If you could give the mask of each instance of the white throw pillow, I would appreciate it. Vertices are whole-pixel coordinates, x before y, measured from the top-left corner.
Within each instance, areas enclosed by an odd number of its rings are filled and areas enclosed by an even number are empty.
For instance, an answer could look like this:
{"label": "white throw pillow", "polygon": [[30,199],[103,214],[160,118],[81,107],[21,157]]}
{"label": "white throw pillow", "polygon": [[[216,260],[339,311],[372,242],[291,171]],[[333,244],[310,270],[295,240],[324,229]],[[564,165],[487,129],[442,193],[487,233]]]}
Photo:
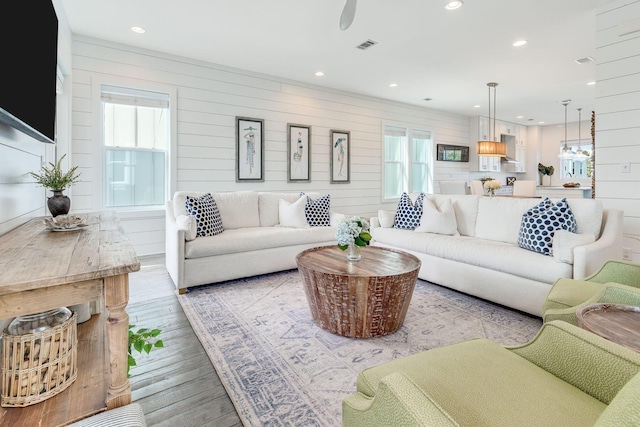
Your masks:
{"label": "white throw pillow", "polygon": [[344,214],[331,211],[330,212],[330,225],[333,227],[337,227],[341,221],[345,219],[347,217]]}
{"label": "white throw pillow", "polygon": [[395,216],[395,211],[378,210],[378,217],[380,224],[381,227],[386,228],[392,228],[394,224]]}
{"label": "white throw pillow", "polygon": [[591,243],[595,241],[595,235],[590,233],[579,234],[570,232],[563,229],[557,229],[553,237],[553,244],[552,249],[554,260],[557,262],[561,262],[573,264],[574,260],[573,249],[576,247]]}
{"label": "white throw pillow", "polygon": [[196,239],[197,226],[196,221],[194,216],[190,215],[179,215],[176,219],[176,223],[179,230],[185,231],[185,240],[190,241]]}
{"label": "white throw pillow", "polygon": [[423,201],[423,210],[419,226],[413,231],[418,232],[424,232],[448,235],[459,235],[457,228],[457,224],[454,210],[450,199],[447,199],[441,206],[441,211],[428,199],[426,197]]}
{"label": "white throw pillow", "polygon": [[279,225],[283,227],[300,228],[308,228],[309,226],[305,215],[306,197],[302,197],[292,203],[283,199],[279,199]]}

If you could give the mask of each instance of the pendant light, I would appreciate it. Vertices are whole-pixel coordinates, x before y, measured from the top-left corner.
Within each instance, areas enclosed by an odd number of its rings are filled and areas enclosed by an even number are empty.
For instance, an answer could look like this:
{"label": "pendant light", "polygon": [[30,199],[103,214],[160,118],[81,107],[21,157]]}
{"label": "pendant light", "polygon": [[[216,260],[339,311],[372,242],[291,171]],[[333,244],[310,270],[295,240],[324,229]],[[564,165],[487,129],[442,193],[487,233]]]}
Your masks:
{"label": "pendant light", "polygon": [[[488,122],[489,130],[488,135],[491,140],[485,141],[477,141],[477,155],[491,157],[505,157],[507,153],[506,144],[495,140],[495,121],[496,87],[498,83],[491,82],[486,84],[489,88],[489,118]],[[493,88],[493,100],[494,98],[493,106],[494,110],[493,119],[493,133],[491,132],[492,128],[491,119],[491,88]]]}
{"label": "pendant light", "polygon": [[578,144],[578,148],[577,153],[574,154],[573,159],[574,160],[580,162],[581,162],[587,159],[589,157],[582,151],[581,146],[581,112],[582,108],[578,108],[579,116],[578,127],[579,133]]}
{"label": "pendant light", "polygon": [[568,148],[567,143],[567,106],[571,100],[565,100],[561,102],[565,108],[564,137],[564,146],[560,154],[557,155],[560,160],[570,160],[574,158],[573,152]]}

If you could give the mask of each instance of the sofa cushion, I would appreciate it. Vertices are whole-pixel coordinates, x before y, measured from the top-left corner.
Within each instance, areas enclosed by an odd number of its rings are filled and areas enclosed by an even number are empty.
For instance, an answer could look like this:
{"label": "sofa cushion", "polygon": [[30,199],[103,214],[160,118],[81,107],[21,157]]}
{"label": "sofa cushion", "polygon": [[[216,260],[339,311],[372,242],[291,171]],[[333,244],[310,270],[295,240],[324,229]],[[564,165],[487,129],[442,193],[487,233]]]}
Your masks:
{"label": "sofa cushion", "polygon": [[478,210],[477,221],[475,231],[475,237],[482,239],[511,243],[516,244],[518,239],[521,224],[522,216],[526,211],[540,202],[540,199],[532,198],[490,197],[480,197],[478,204]]}
{"label": "sofa cushion", "polygon": [[417,233],[405,230],[378,227],[370,231],[376,243],[390,245],[401,250],[405,250],[421,254],[425,254],[453,261],[493,270],[545,283],[553,283],[558,277],[572,277],[572,265],[564,263],[556,263],[552,257],[544,257],[534,252],[523,249],[514,244],[481,239],[464,236],[451,236],[428,233]]}
{"label": "sofa cushion", "polygon": [[[299,199],[299,192],[258,192],[258,202],[260,226],[269,227],[279,224],[279,199],[283,199],[290,202],[293,202]],[[312,192],[308,192],[307,196],[314,198],[320,197],[320,193]]]}
{"label": "sofa cushion", "polygon": [[389,228],[393,227],[395,218],[395,211],[378,210],[378,216],[379,222],[381,227]]}
{"label": "sofa cushion", "polygon": [[223,232],[224,230],[219,211],[216,202],[210,193],[207,193],[199,197],[186,196],[185,203],[185,208],[188,214],[195,217],[196,223],[196,236],[201,237],[214,236]]}
{"label": "sofa cushion", "polygon": [[584,245],[595,241],[595,237],[593,234],[589,233],[580,234],[571,232],[563,229],[560,229],[555,231],[553,239],[553,245],[552,249],[554,260],[557,262],[565,262],[573,265],[574,258],[573,251],[575,247]]}
{"label": "sofa cushion", "polygon": [[298,228],[276,227],[255,227],[251,228],[227,230],[220,235],[196,239],[185,243],[185,257],[189,259],[254,251],[273,248],[309,244],[337,244],[335,240],[335,229],[331,227],[314,227]]}
{"label": "sofa cushion", "polygon": [[546,255],[552,255],[553,239],[556,230],[564,229],[574,233],[576,229],[576,223],[572,212],[567,203],[566,198],[554,204],[545,211],[540,213],[540,207],[536,207],[522,215],[521,227],[518,239],[518,244],[520,247]]}
{"label": "sofa cushion", "polygon": [[577,198],[575,199],[567,199],[567,202],[575,218],[577,228],[575,233],[584,234],[593,234],[597,240],[600,237],[603,217],[603,208],[602,201],[597,199],[583,199]]}
{"label": "sofa cushion", "polygon": [[398,203],[395,215],[394,224],[394,228],[413,230],[419,225],[422,214],[424,194],[420,193],[417,197],[415,203],[412,203],[412,200],[407,193],[403,193]]}
{"label": "sofa cushion", "polygon": [[316,199],[312,199],[310,196],[306,196],[304,192],[300,192],[300,198],[306,197],[305,212],[306,219],[308,224],[313,227],[316,226],[330,226],[330,195],[328,194]]}
{"label": "sofa cushion", "polygon": [[457,228],[456,218],[451,201],[450,199],[446,199],[439,210],[428,198],[423,198],[423,212],[421,217],[419,226],[415,228],[414,232],[426,232],[449,235],[459,235]]}
{"label": "sofa cushion", "polygon": [[279,200],[279,227],[304,228],[309,227],[305,213],[306,202],[305,198],[300,198],[292,203],[282,199]]}
{"label": "sofa cushion", "polygon": [[[236,191],[232,192],[212,192],[210,193],[216,202],[219,210],[223,225],[225,230],[238,228],[259,226],[258,199],[258,193],[251,191]],[[207,193],[206,192],[186,191],[179,191],[174,194],[173,204],[174,208],[174,217],[185,213],[185,204],[186,196],[199,197]]]}

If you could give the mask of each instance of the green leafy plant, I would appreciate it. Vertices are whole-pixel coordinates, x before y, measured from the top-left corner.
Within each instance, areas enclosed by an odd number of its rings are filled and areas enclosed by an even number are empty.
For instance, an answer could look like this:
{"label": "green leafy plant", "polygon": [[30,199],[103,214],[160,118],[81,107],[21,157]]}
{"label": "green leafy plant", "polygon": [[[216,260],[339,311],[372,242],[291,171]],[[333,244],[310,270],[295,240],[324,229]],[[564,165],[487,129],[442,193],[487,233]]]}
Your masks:
{"label": "green leafy plant", "polygon": [[540,163],[538,165],[538,170],[541,174],[550,176],[553,175],[554,171],[554,167],[552,165],[548,166],[545,166]]}
{"label": "green leafy plant", "polygon": [[141,328],[134,332],[135,325],[129,325],[128,336],[128,356],[127,377],[130,378],[130,368],[137,365],[136,360],[132,354],[134,350],[141,354],[144,353],[149,354],[153,348],[160,348],[164,347],[162,339],[156,339],[161,332],[161,329],[155,329]]}
{"label": "green leafy plant", "polygon": [[78,166],[75,166],[65,173],[62,172],[62,166],[61,164],[66,155],[65,153],[56,164],[49,162],[49,166],[42,166],[39,174],[30,172],[31,176],[36,179],[36,182],[42,186],[50,189],[54,191],[60,191],[72,185],[79,180],[80,173],[76,173]]}

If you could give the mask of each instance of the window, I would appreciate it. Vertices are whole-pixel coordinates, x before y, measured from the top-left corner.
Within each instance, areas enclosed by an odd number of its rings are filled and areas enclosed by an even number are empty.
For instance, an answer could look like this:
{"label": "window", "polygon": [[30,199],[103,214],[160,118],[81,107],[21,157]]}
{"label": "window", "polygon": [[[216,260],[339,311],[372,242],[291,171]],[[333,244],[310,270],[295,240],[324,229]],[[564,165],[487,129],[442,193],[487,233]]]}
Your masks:
{"label": "window", "polygon": [[384,182],[383,187],[384,199],[391,199],[400,197],[403,192],[433,192],[433,140],[429,131],[415,130],[392,126],[384,126]]}
{"label": "window", "polygon": [[[590,178],[592,169],[591,154],[591,150],[592,148],[590,143],[580,145],[577,140],[573,141],[567,141],[567,145],[571,151],[571,154],[565,158],[560,158],[560,179],[569,179]],[[561,142],[560,147],[561,154],[564,147],[564,142]]]}
{"label": "window", "polygon": [[106,207],[131,207],[164,205],[168,189],[168,152],[170,144],[169,119],[169,95],[164,93],[102,85],[101,91],[102,107],[102,121],[105,167],[105,187],[104,202]]}

